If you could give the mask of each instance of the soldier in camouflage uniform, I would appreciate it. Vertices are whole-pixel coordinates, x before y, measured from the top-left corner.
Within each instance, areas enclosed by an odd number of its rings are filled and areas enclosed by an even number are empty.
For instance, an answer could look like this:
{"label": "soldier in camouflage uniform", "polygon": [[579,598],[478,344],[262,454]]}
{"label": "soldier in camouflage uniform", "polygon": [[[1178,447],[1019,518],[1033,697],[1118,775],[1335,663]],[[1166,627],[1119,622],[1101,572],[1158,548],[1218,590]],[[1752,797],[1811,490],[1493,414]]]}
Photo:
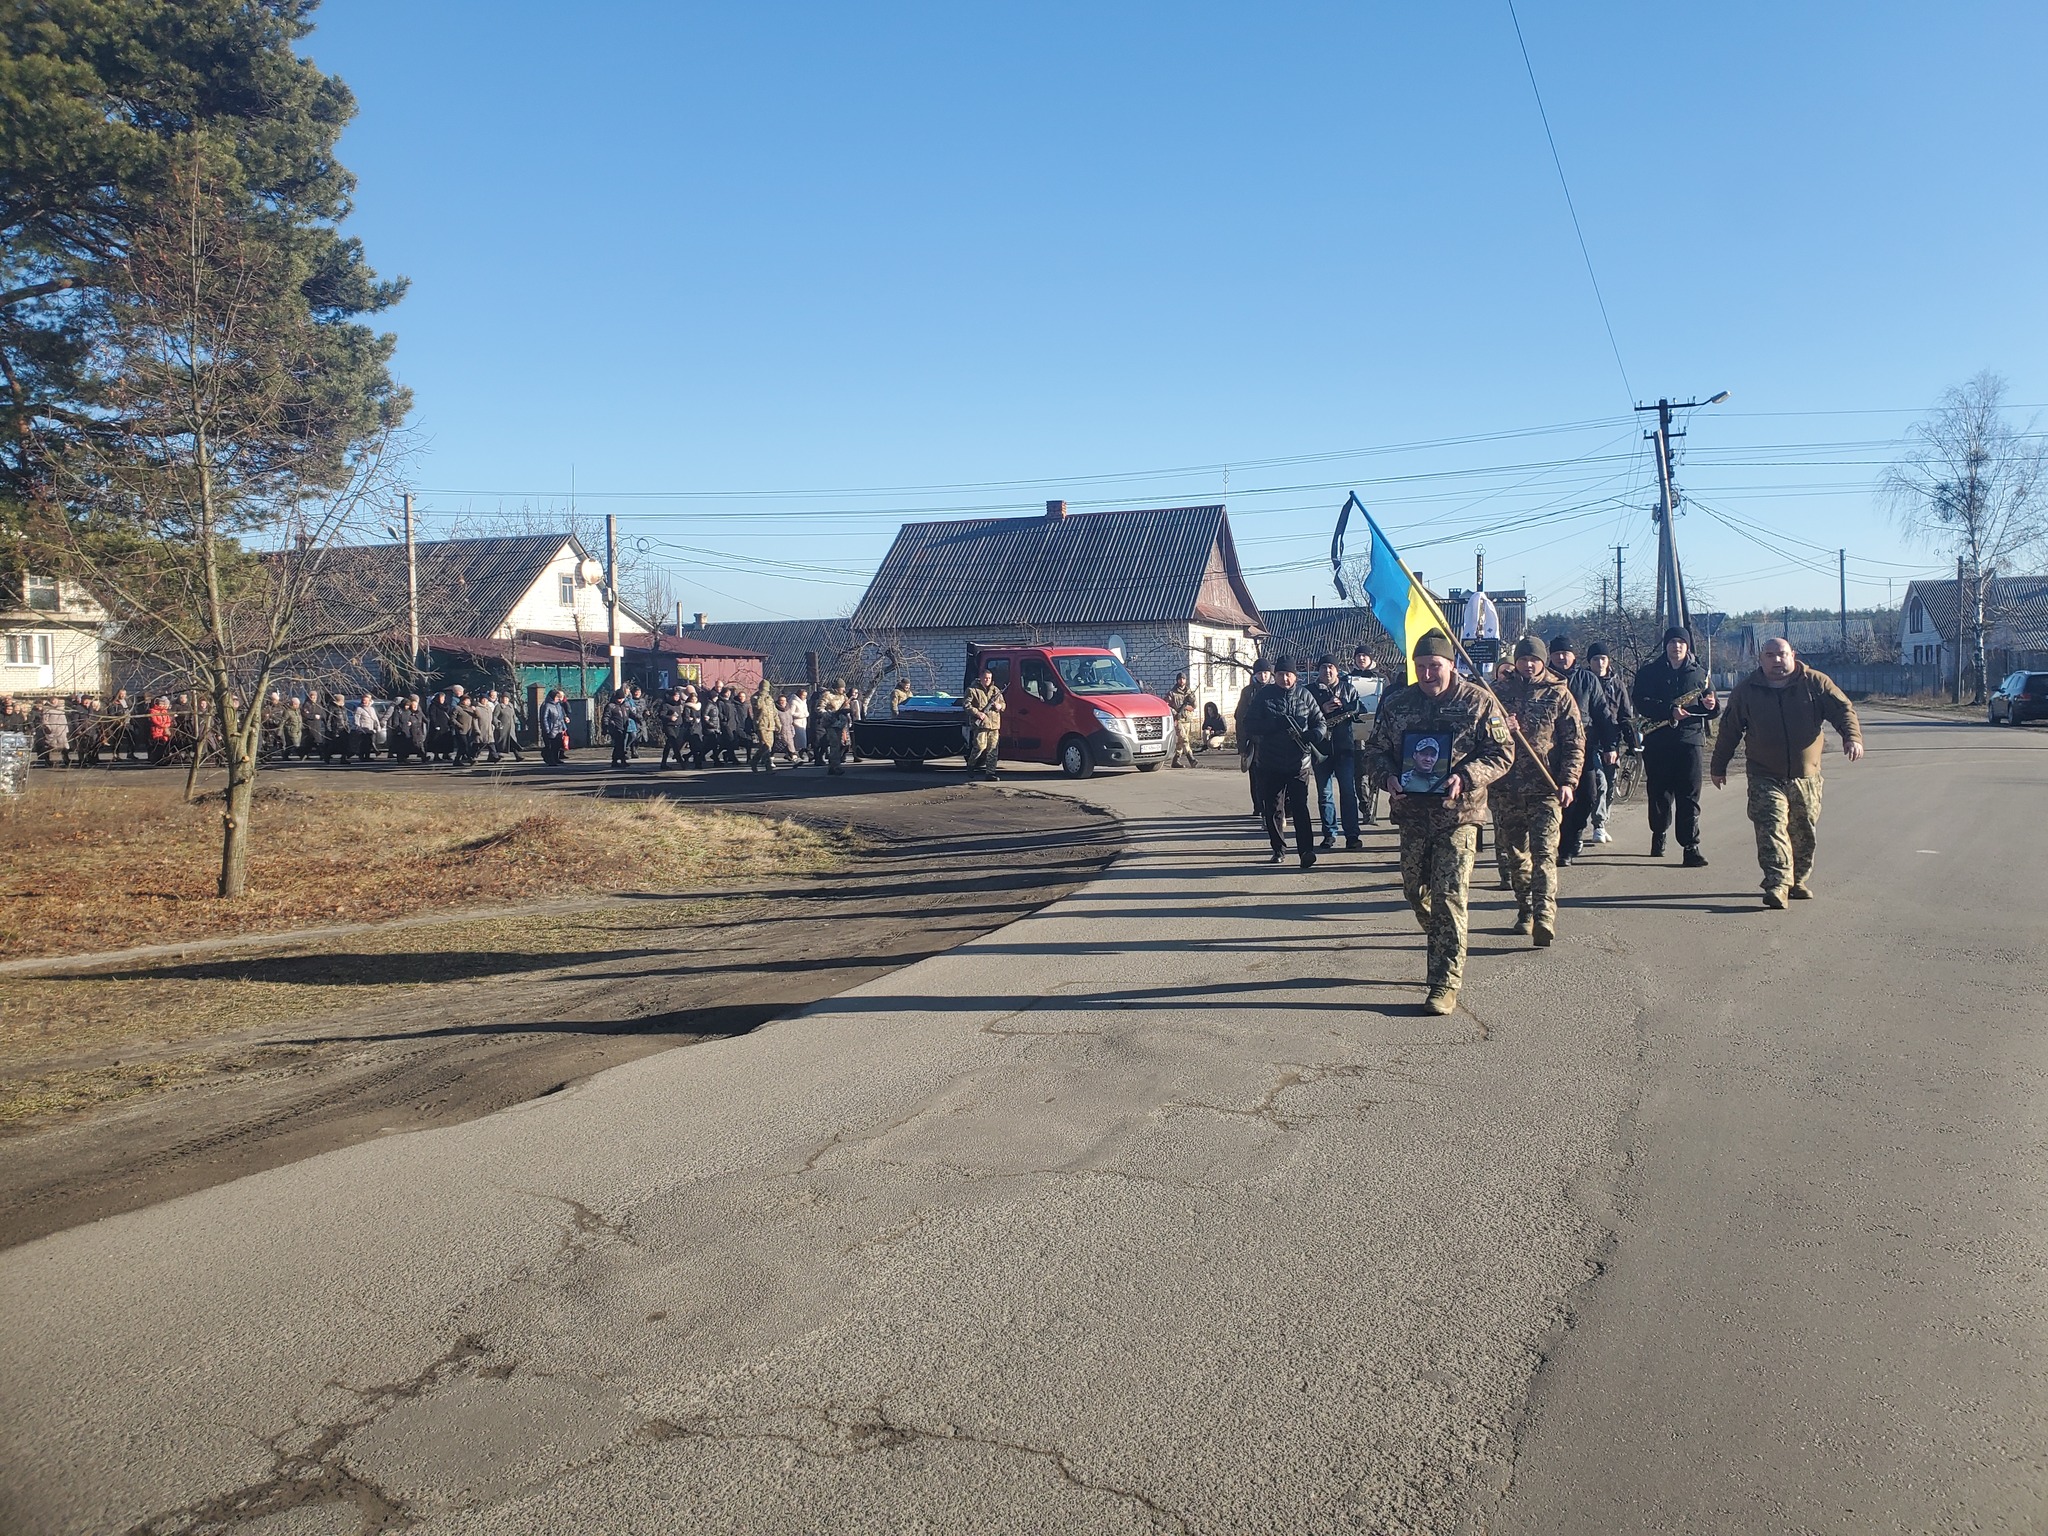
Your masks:
{"label": "soldier in camouflage uniform", "polygon": [[[1434,629],[1417,643],[1412,664],[1413,683],[1388,691],[1380,705],[1367,749],[1375,777],[1389,790],[1391,815],[1400,831],[1403,890],[1428,938],[1428,1012],[1445,1015],[1455,1008],[1466,944],[1466,903],[1479,826],[1487,817],[1487,786],[1509,771],[1513,763],[1511,736],[1495,699],[1478,686],[1456,676],[1451,640]],[[1422,729],[1449,734],[1451,772],[1443,797],[1403,794],[1399,787],[1405,733]]]}
{"label": "soldier in camouflage uniform", "polygon": [[1787,899],[1809,899],[1821,797],[1820,761],[1826,724],[1839,731],[1848,762],[1863,756],[1860,724],[1853,705],[1829,676],[1800,663],[1788,639],[1773,637],[1760,648],[1758,669],[1738,683],[1730,699],[1713,748],[1710,777],[1716,789],[1723,786],[1738,743],[1744,745],[1749,814],[1756,832],[1764,906],[1783,910]]}
{"label": "soldier in camouflage uniform", "polygon": [[1530,934],[1537,948],[1551,944],[1556,925],[1557,864],[1563,811],[1571,802],[1584,767],[1584,730],[1578,706],[1565,680],[1549,668],[1542,645],[1526,637],[1515,648],[1513,672],[1496,690],[1519,735],[1514,768],[1491,788],[1490,799],[1520,909],[1513,933]]}
{"label": "soldier in camouflage uniform", "polygon": [[984,666],[975,684],[966,691],[963,702],[968,718],[968,743],[966,757],[969,772],[990,780],[997,779],[997,773],[1001,720],[1005,705],[1004,693],[994,682],[992,672]]}

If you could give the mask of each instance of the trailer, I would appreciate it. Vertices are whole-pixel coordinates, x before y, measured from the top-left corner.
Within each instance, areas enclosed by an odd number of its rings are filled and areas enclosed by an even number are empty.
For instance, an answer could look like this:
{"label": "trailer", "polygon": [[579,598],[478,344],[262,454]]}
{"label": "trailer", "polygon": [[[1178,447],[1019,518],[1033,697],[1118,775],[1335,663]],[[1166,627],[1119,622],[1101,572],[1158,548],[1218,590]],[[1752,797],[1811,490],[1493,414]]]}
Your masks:
{"label": "trailer", "polygon": [[894,716],[856,719],[852,727],[855,751],[864,759],[886,759],[902,770],[912,770],[939,759],[965,756],[968,718],[960,700],[946,694],[915,696],[903,702]]}

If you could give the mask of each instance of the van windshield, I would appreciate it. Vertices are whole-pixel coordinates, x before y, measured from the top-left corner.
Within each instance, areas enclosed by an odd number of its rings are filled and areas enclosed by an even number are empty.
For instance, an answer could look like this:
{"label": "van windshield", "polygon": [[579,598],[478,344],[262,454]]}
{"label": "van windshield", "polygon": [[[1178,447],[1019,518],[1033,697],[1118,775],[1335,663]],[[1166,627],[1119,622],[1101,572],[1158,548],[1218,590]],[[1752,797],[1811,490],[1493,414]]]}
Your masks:
{"label": "van windshield", "polygon": [[1052,658],[1060,674],[1072,691],[1083,696],[1138,693],[1142,690],[1114,655],[1094,656],[1059,656]]}

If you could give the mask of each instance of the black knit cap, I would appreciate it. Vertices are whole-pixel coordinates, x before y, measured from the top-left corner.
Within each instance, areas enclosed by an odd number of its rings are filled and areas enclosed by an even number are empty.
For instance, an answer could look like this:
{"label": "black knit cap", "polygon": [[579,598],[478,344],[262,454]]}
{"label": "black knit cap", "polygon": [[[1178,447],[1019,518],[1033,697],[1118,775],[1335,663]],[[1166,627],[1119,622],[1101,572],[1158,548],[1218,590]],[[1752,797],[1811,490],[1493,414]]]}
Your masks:
{"label": "black knit cap", "polygon": [[1270,673],[1274,671],[1273,663],[1268,659],[1261,657],[1256,663],[1253,669],[1254,673]]}
{"label": "black knit cap", "polygon": [[1292,657],[1284,654],[1275,661],[1273,670],[1277,673],[1294,672],[1298,670]]}
{"label": "black knit cap", "polygon": [[1455,657],[1455,648],[1449,637],[1442,630],[1432,629],[1419,639],[1412,654],[1416,658],[1434,656],[1450,659]]}
{"label": "black knit cap", "polygon": [[1588,660],[1600,657],[1605,657],[1610,655],[1608,648],[1604,643],[1596,641],[1589,646],[1587,653]]}
{"label": "black knit cap", "polygon": [[1569,635],[1560,633],[1551,637],[1549,644],[1550,650],[1554,652],[1562,651],[1576,653],[1576,648]]}
{"label": "black knit cap", "polygon": [[1514,656],[1517,660],[1527,657],[1543,658],[1546,654],[1541,645],[1535,638],[1525,636],[1515,647]]}
{"label": "black knit cap", "polygon": [[1683,642],[1690,646],[1692,642],[1691,633],[1685,627],[1673,626],[1665,632],[1661,643],[1668,645],[1671,641],[1676,640]]}

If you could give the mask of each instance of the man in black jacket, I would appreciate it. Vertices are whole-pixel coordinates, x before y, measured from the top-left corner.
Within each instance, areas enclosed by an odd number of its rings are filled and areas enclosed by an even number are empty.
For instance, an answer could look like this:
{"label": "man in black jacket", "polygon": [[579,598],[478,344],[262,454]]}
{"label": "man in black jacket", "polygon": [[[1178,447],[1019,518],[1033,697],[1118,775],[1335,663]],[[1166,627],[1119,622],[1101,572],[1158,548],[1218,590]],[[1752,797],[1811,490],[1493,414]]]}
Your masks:
{"label": "man in black jacket", "polygon": [[1294,660],[1283,656],[1275,664],[1276,680],[1261,687],[1248,704],[1247,719],[1255,745],[1252,769],[1254,792],[1272,851],[1272,863],[1279,864],[1285,855],[1284,816],[1292,821],[1300,867],[1305,871],[1317,863],[1308,803],[1308,786],[1311,774],[1311,744],[1326,740],[1325,716],[1308,690],[1300,686]]}
{"label": "man in black jacket", "polygon": [[1674,819],[1685,867],[1705,867],[1707,862],[1699,848],[1699,810],[1704,773],[1708,723],[1721,713],[1706,672],[1691,655],[1689,632],[1674,626],[1664,634],[1664,655],[1642,666],[1633,682],[1632,703],[1642,723],[1652,858],[1664,857],[1667,831]]}
{"label": "man in black jacket", "polygon": [[1549,667],[1562,678],[1580,711],[1584,738],[1584,767],[1572,798],[1563,811],[1558,862],[1564,866],[1580,855],[1584,832],[1599,797],[1600,767],[1618,755],[1621,728],[1614,716],[1610,694],[1603,679],[1590,668],[1576,665],[1576,649],[1570,637],[1559,633],[1549,641]]}

